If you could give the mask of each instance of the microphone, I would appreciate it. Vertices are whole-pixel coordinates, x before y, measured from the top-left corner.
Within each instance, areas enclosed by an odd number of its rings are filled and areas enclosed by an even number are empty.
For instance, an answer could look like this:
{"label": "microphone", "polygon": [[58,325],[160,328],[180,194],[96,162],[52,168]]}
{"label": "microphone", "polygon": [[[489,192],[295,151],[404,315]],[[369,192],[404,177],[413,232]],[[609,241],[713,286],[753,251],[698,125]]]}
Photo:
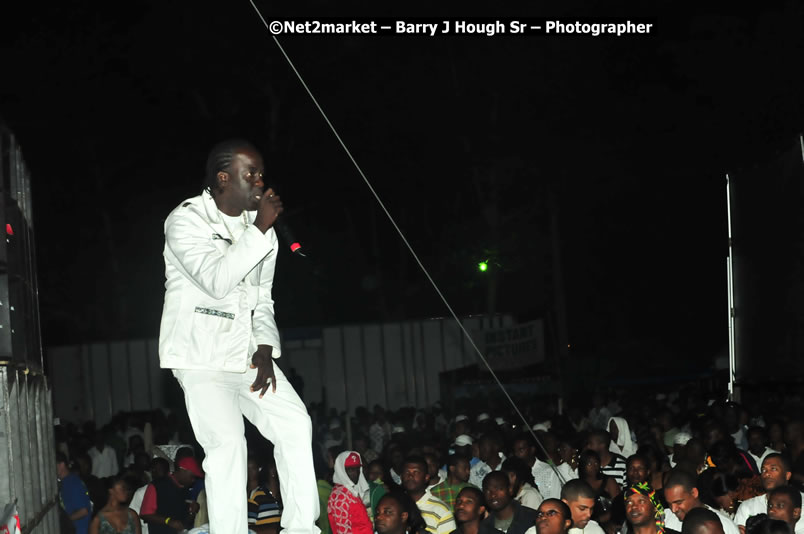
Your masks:
{"label": "microphone", "polygon": [[302,248],[302,246],[295,238],[292,231],[281,216],[274,221],[273,227],[274,227],[276,231],[289,246],[292,253],[298,256],[307,257]]}

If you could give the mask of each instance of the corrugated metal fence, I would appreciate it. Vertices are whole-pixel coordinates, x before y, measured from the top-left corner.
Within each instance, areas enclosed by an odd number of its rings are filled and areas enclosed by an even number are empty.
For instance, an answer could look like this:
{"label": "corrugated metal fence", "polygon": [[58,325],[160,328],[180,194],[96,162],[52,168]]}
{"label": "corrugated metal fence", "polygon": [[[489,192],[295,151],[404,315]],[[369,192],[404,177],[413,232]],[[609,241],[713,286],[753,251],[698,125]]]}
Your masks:
{"label": "corrugated metal fence", "polygon": [[55,534],[59,532],[58,507],[58,492],[55,459],[55,446],[53,434],[53,414],[49,384],[43,375],[31,373],[26,369],[2,365],[0,369],[0,504],[16,503],[22,527],[23,533]]}
{"label": "corrugated metal fence", "polygon": [[[304,380],[304,402],[326,403],[327,407],[353,412],[357,406],[370,407],[377,404],[394,409],[404,406],[427,407],[441,399],[439,373],[477,363],[474,352],[454,321],[440,318],[413,321],[346,325],[321,328],[292,329],[283,331],[282,356],[277,362],[287,376],[292,367]],[[78,422],[92,419],[99,425],[106,424],[116,412],[172,408],[174,403],[183,401],[180,391],[170,372],[159,368],[156,339],[123,341],[47,348],[47,357],[53,382],[56,416],[64,420]],[[469,333],[509,326],[514,322],[510,316],[501,315],[492,317],[479,316],[463,318],[462,322]]]}

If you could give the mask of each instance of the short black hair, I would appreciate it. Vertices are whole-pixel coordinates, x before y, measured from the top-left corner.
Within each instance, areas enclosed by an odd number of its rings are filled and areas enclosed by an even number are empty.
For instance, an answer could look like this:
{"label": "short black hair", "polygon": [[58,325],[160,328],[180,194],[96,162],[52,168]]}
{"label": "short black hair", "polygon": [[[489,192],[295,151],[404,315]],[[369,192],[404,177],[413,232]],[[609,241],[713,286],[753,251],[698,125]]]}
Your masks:
{"label": "short black hair", "polygon": [[638,453],[633,454],[626,459],[626,466],[629,467],[634,460],[641,460],[650,471],[650,462],[646,455],[643,453],[636,452]]}
{"label": "short black hair", "polygon": [[483,492],[479,489],[473,486],[466,486],[461,489],[457,495],[458,497],[462,493],[473,493],[477,501],[479,506],[486,506],[485,497]]}
{"label": "short black hair", "polygon": [[745,527],[746,534],[761,534],[764,532],[765,526],[768,520],[768,517],[766,513],[762,513],[753,516],[747,517]]}
{"label": "short black hair", "polygon": [[536,442],[532,435],[528,433],[521,433],[513,438],[512,444],[518,441],[525,441],[529,446],[536,447]]}
{"label": "short black hair", "polygon": [[678,486],[682,486],[687,492],[691,492],[693,488],[696,488],[697,477],[689,472],[681,469],[676,468],[671,470],[664,487],[665,490],[671,487]]}
{"label": "short black hair", "polygon": [[447,456],[446,462],[447,470],[451,467],[455,467],[458,463],[464,461],[468,463],[471,462],[470,458],[466,455],[458,453]]}
{"label": "short black hair", "polygon": [[576,501],[581,498],[590,499],[597,499],[597,494],[593,488],[586,482],[580,479],[574,479],[565,483],[561,490],[560,497],[569,501]]}
{"label": "short black hair", "polygon": [[599,430],[594,430],[589,433],[587,437],[587,441],[591,440],[591,439],[595,438],[602,441],[608,448],[611,443],[611,436],[609,432],[605,430]]}
{"label": "short black hair", "polygon": [[708,532],[706,529],[706,524],[711,523],[720,524],[720,519],[716,513],[704,507],[699,508],[695,508],[687,512],[682,523],[682,534],[702,534]]}
{"label": "short black hair", "polygon": [[518,482],[523,484],[528,483],[535,486],[535,483],[532,472],[532,468],[523,460],[515,456],[506,459],[502,464],[501,471],[507,473],[514,473]]}
{"label": "short black hair", "polygon": [[214,197],[220,187],[217,178],[218,171],[228,172],[230,168],[236,152],[245,149],[258,152],[254,145],[248,141],[244,139],[235,138],[226,140],[218,143],[211,149],[207,157],[203,190],[209,193]]}
{"label": "short black hair", "polygon": [[[568,505],[563,501],[559,499],[553,498],[548,498],[541,503],[539,507],[546,503],[551,503],[556,505],[561,511],[564,520],[569,519],[571,523],[572,523],[572,518],[571,511]],[[572,524],[569,527],[572,528]]]}
{"label": "short black hair", "polygon": [[417,464],[423,467],[424,472],[427,473],[428,471],[428,464],[423,456],[413,455],[409,455],[403,460],[403,465],[408,464]]}
{"label": "short black hair", "polygon": [[801,493],[796,489],[789,485],[783,485],[768,491],[768,499],[775,496],[780,495],[785,495],[789,497],[794,508],[802,508],[802,500]]}
{"label": "short black hair", "polygon": [[[771,453],[766,456],[762,461],[763,466],[768,459],[778,459],[781,463],[786,472],[792,472],[792,467],[790,461],[783,455],[779,453]],[[760,464],[760,471],[762,466]]]}
{"label": "short black hair", "polygon": [[487,485],[487,481],[489,482],[495,479],[499,479],[506,486],[510,488],[510,480],[507,474],[501,471],[492,471],[483,478],[482,485],[484,489]]}
{"label": "short black hair", "polygon": [[[377,504],[377,509],[383,500],[388,499],[395,501],[400,508],[401,513],[408,513],[407,527],[407,531],[413,534],[426,532],[426,524],[417,505],[408,494],[398,490],[392,490],[381,497]],[[376,516],[376,507],[374,511]]]}
{"label": "short black hair", "polygon": [[503,442],[503,437],[497,432],[490,432],[485,434],[479,439],[478,443],[487,443],[495,446],[498,448],[502,448],[504,443]]}

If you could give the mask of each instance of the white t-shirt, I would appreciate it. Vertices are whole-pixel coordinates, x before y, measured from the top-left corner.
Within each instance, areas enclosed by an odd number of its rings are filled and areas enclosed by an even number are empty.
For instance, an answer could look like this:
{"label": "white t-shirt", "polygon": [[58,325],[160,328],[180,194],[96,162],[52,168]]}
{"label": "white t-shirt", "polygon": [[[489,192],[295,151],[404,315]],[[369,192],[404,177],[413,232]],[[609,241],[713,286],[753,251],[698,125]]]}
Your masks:
{"label": "white t-shirt", "polygon": [[[736,524],[725,513],[720,510],[715,509],[707,505],[706,508],[715,513],[720,520],[725,534],[740,534]],[[682,528],[682,522],[669,508],[665,510],[665,527],[681,532]]]}
{"label": "white t-shirt", "polygon": [[[129,507],[139,515],[140,513],[141,507],[148,484],[146,484],[136,490],[133,494]],[[141,526],[141,534],[148,534],[148,524],[140,518]]]}
{"label": "white t-shirt", "polygon": [[545,462],[541,461],[537,458],[532,467],[532,474],[540,492],[544,499],[554,498],[559,499],[561,491],[563,485],[558,476],[551,466],[551,465]]}
{"label": "white t-shirt", "polygon": [[111,447],[105,446],[103,451],[99,451],[97,447],[93,447],[87,451],[92,461],[92,467],[91,474],[99,478],[104,478],[117,475],[119,470],[116,453]]}
{"label": "white t-shirt", "polygon": [[539,491],[528,483],[525,482],[515,498],[520,504],[536,511],[544,499]]}
{"label": "white t-shirt", "polygon": [[[605,534],[605,531],[600,527],[598,523],[593,520],[590,520],[584,529],[574,528],[569,529],[568,534]],[[535,526],[531,526],[524,534],[537,534]]]}
{"label": "white t-shirt", "polygon": [[[736,512],[734,521],[739,526],[745,526],[746,522],[748,518],[758,514],[767,513],[767,495],[761,495],[747,500],[741,503]],[[795,525],[795,534],[804,534],[804,521],[799,520]],[[804,493],[802,493],[802,498],[804,501]]]}

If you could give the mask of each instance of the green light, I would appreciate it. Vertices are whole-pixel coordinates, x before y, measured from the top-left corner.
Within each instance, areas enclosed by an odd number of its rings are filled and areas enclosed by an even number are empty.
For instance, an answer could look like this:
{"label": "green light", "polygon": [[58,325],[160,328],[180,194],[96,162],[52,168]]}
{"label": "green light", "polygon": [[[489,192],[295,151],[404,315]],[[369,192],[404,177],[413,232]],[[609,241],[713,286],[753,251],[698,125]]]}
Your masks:
{"label": "green light", "polygon": [[488,267],[488,263],[485,261],[483,261],[478,263],[478,269],[482,272],[483,272],[487,271]]}

